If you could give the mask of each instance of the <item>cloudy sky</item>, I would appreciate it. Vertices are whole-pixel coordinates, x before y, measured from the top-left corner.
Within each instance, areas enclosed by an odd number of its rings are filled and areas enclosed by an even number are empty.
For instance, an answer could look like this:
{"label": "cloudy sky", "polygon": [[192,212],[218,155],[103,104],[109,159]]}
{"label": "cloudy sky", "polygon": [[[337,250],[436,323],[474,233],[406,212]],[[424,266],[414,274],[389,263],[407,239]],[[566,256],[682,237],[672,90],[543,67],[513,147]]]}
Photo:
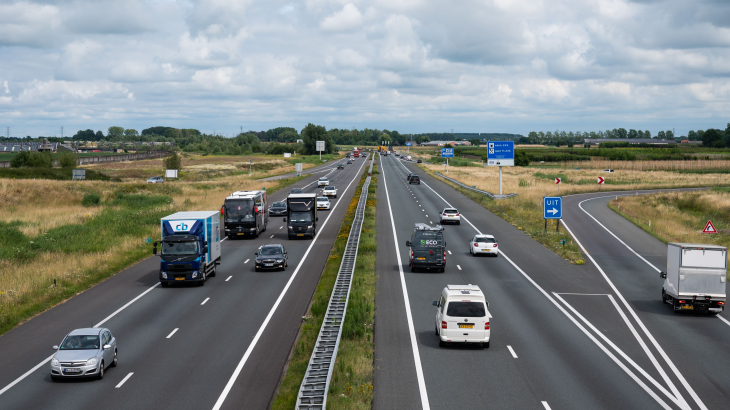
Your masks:
{"label": "cloudy sky", "polygon": [[0,127],[11,127],[12,136],[60,135],[61,126],[71,135],[79,129],[105,130],[112,125],[138,129],[159,125],[230,134],[243,130],[290,126],[300,129],[310,121],[331,128],[387,128],[407,132],[491,132],[527,133],[532,130],[596,130],[620,127],[656,131],[674,128],[680,136],[690,129],[724,128],[730,119],[730,0],[314,0],[296,1],[262,0],[122,0],[24,1],[0,0]]}

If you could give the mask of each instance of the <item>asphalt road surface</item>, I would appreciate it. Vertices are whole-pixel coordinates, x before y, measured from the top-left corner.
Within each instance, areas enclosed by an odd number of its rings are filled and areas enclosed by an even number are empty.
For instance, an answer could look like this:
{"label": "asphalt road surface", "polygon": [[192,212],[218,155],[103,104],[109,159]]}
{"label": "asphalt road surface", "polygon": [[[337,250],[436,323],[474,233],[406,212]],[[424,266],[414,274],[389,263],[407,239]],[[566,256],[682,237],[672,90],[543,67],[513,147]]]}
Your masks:
{"label": "asphalt road surface", "polygon": [[[0,409],[67,409],[71,408],[140,409],[187,409],[238,408],[266,409],[271,401],[320,275],[367,160],[359,159],[342,170],[334,169],[341,160],[318,167],[321,172],[269,196],[269,203],[284,199],[292,187],[303,187],[305,192],[318,192],[315,180],[326,174],[339,191],[330,211],[320,211],[318,235],[315,240],[288,240],[286,227],[281,217],[271,217],[266,229],[258,238],[226,240],[222,243],[222,262],[215,277],[209,279],[204,287],[188,286],[158,287],[159,257],[150,257],[92,288],[32,319],[0,337]],[[103,380],[51,381],[49,361],[55,345],[71,330],[93,325],[109,328],[118,340],[119,366],[108,369]],[[289,253],[289,266],[284,272],[254,272],[253,262],[257,248],[267,243],[282,243]]]}
{"label": "asphalt road surface", "polygon": [[[416,166],[393,157],[381,158],[377,214],[378,243],[376,295],[374,409],[518,408],[524,409],[713,409],[730,407],[730,341],[730,326],[725,312],[721,317],[675,314],[660,299],[662,281],[653,266],[664,271],[666,246],[607,209],[608,193],[564,197],[564,221],[587,251],[585,266],[571,265],[523,233],[446,184],[419,171]],[[453,345],[440,349],[435,331],[435,308],[431,305],[446,284],[474,284],[480,286],[490,303],[491,348]],[[408,241],[415,222],[438,224],[440,211],[449,205],[457,208],[463,217],[460,225],[445,225],[447,272],[419,271],[412,274],[408,268]],[[469,241],[476,233],[493,234],[498,239],[501,252],[498,257],[470,256]],[[421,176],[421,185],[406,185],[405,175],[412,170]],[[616,234],[609,233],[599,222]]]}

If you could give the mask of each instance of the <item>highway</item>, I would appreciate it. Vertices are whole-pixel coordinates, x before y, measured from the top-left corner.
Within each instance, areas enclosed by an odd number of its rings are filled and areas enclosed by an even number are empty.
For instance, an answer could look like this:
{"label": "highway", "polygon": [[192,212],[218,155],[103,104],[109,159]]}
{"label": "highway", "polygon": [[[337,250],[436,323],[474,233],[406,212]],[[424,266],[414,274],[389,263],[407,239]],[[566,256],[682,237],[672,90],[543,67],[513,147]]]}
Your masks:
{"label": "highway", "polygon": [[[280,217],[271,217],[266,230],[257,239],[225,240],[222,244],[222,262],[215,277],[209,279],[205,286],[176,286],[162,289],[158,282],[159,257],[150,257],[17,327],[0,338],[0,360],[4,364],[0,376],[0,409],[61,409],[102,406],[107,409],[152,408],[168,409],[267,408],[274,394],[323,267],[367,160],[359,159],[342,170],[335,169],[342,159],[316,168],[318,172],[291,187],[304,187],[304,192],[317,192],[316,180],[325,174],[338,189],[338,199],[332,199],[332,210],[319,212],[319,230],[315,240],[288,240],[286,227]],[[49,363],[55,345],[71,330],[93,325],[109,328],[118,340],[119,366],[108,369],[103,380],[51,381]],[[285,272],[254,272],[253,261],[258,247],[270,243],[283,243],[289,254],[289,266]],[[269,203],[284,199],[289,193],[291,186],[269,195]]]}
{"label": "highway", "polygon": [[[381,159],[377,215],[378,246],[376,295],[374,409],[477,408],[589,409],[702,409],[727,408],[730,404],[730,377],[725,370],[730,364],[730,326],[725,312],[723,318],[676,314],[660,300],[662,279],[641,257],[663,271],[666,257],[666,246],[606,208],[607,193],[565,197],[564,221],[596,263],[587,257],[585,266],[571,265],[523,233],[446,184],[424,173],[414,165],[391,156]],[[435,308],[431,304],[446,284],[474,284],[480,286],[490,303],[492,347],[451,346],[439,349],[434,329]],[[439,213],[446,206],[456,207],[462,215],[462,224],[444,226],[448,252],[446,273],[423,271],[411,273],[407,266],[408,249],[405,245],[416,222],[439,224]],[[495,234],[501,249],[499,257],[471,257],[468,248],[469,239],[476,233]],[[406,185],[405,175],[412,171],[421,176],[422,185]],[[600,225],[599,221],[616,232],[636,255]]]}

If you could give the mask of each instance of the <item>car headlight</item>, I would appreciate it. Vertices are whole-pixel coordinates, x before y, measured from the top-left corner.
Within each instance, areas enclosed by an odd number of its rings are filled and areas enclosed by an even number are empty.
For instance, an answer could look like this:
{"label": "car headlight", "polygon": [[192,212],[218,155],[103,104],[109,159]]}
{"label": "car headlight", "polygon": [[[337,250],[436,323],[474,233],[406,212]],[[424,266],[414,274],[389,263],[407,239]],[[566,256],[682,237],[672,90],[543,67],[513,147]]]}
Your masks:
{"label": "car headlight", "polygon": [[197,278],[199,272],[198,271],[194,271],[193,270],[192,275],[191,277],[193,278]]}
{"label": "car headlight", "polygon": [[54,356],[51,361],[51,365],[54,366],[60,366],[60,363]]}
{"label": "car headlight", "polygon": [[289,229],[293,229],[293,227],[292,226],[288,226]]}
{"label": "car headlight", "polygon": [[309,229],[313,228],[312,227],[312,225],[310,225],[306,228]]}
{"label": "car headlight", "polygon": [[167,279],[168,277],[167,278],[167,273],[165,272],[161,272],[161,276],[163,279]]}
{"label": "car headlight", "polygon": [[276,262],[278,263],[282,263],[285,261],[282,259],[277,259]]}
{"label": "car headlight", "polygon": [[250,228],[250,231],[255,231],[255,228]]}
{"label": "car headlight", "polygon": [[97,363],[97,358],[95,357],[88,360],[87,359],[86,366],[95,366]]}

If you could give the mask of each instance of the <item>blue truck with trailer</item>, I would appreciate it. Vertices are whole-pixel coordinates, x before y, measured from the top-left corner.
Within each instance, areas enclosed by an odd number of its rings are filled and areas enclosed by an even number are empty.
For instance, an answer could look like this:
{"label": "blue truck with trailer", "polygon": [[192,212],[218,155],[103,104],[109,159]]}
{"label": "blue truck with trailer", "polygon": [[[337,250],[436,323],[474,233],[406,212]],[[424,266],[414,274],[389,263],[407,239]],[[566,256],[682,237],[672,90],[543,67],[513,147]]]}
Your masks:
{"label": "blue truck with trailer", "polygon": [[215,276],[216,272],[216,267],[221,261],[220,215],[218,211],[194,211],[192,212],[178,212],[161,219],[161,240],[154,243],[153,254],[158,255],[158,245],[161,259],[159,277],[162,287],[166,287],[171,283],[194,282],[203,287],[207,278]]}

